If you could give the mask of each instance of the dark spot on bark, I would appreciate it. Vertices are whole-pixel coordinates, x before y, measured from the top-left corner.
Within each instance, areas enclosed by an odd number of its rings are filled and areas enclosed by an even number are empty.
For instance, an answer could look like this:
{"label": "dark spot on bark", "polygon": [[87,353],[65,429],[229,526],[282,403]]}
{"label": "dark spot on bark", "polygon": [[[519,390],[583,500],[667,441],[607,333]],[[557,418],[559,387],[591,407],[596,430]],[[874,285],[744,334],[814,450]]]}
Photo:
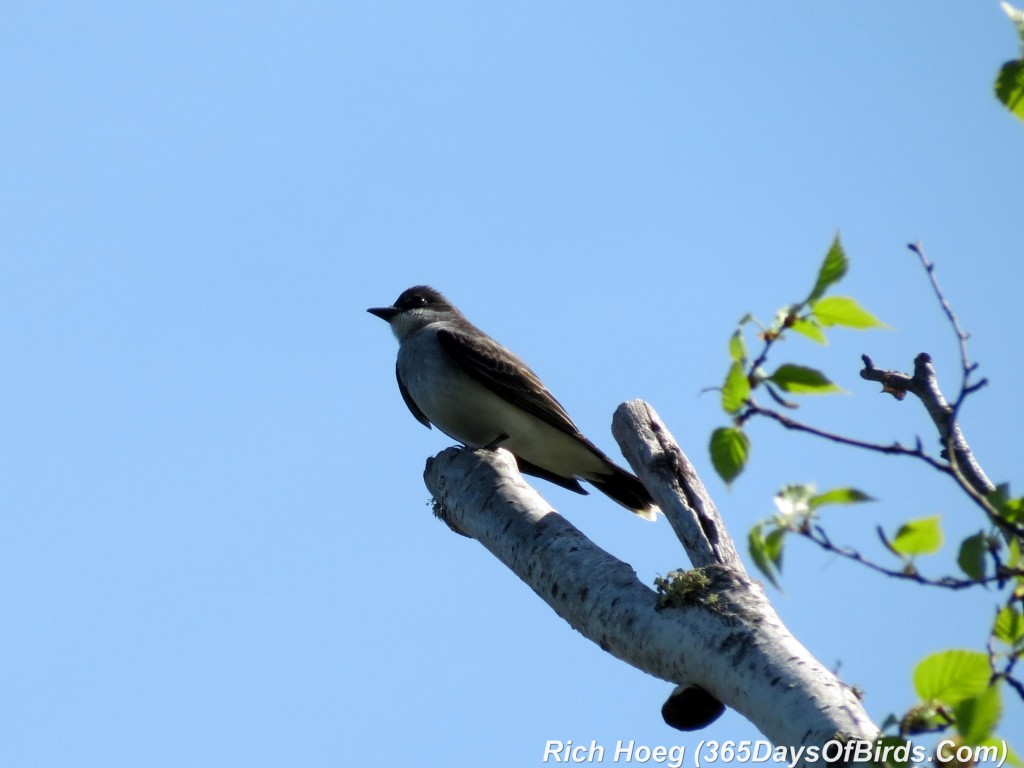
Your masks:
{"label": "dark spot on bark", "polygon": [[585,602],[587,598],[589,591],[588,587],[584,586],[580,591],[579,596],[581,602]]}
{"label": "dark spot on bark", "polygon": [[698,513],[698,521],[703,532],[710,543],[714,544],[718,544],[718,531],[713,521],[709,519],[704,515]]}
{"label": "dark spot on bark", "polygon": [[556,581],[551,587],[551,595],[553,598],[557,598],[559,594],[560,590],[559,586]]}

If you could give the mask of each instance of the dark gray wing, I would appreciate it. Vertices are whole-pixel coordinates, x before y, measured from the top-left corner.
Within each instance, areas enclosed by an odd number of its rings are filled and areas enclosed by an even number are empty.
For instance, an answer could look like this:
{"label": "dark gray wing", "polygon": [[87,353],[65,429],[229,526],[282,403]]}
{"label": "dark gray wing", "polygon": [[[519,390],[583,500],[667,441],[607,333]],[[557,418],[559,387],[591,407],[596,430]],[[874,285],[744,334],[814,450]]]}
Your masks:
{"label": "dark gray wing", "polygon": [[550,394],[536,375],[520,360],[503,347],[482,333],[470,335],[461,330],[442,329],[437,332],[437,337],[443,349],[467,374],[501,397],[519,408],[561,431],[577,437],[582,437],[578,429],[559,402]]}
{"label": "dark gray wing", "polygon": [[401,395],[405,403],[412,414],[418,421],[428,428],[432,428],[430,421],[414,401],[403,382],[396,361],[396,378]]}

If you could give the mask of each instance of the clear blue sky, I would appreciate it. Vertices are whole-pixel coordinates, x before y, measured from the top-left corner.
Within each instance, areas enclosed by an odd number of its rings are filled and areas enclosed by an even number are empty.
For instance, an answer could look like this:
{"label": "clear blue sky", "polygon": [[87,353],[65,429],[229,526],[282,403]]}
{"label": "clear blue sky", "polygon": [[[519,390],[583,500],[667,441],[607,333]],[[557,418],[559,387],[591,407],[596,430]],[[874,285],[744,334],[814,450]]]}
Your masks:
{"label": "clear blue sky", "polygon": [[[771,495],[786,481],[861,486],[881,503],[833,514],[835,532],[877,554],[872,527],[941,512],[951,537],[975,531],[980,521],[944,481],[908,461],[863,457],[755,423],[753,467],[729,492],[712,476],[704,447],[720,417],[715,396],[697,393],[722,379],[732,324],[749,309],[765,317],[806,292],[831,237],[841,229],[853,267],[843,286],[894,327],[885,333],[836,335],[826,350],[794,340],[779,356],[823,367],[852,394],[805,407],[802,417],[870,439],[933,440],[921,408],[880,396],[857,376],[862,351],[884,366],[908,368],[916,352],[931,351],[952,391],[957,350],[906,242],[923,240],[992,384],[964,410],[964,429],[993,480],[1024,482],[1020,462],[1019,353],[1023,128],[990,96],[992,79],[1018,43],[997,2],[836,4],[550,3],[25,3],[7,8],[0,28],[2,328],[0,479],[4,499],[0,540],[0,765],[18,767],[539,765],[545,740],[694,744],[662,724],[658,712],[670,687],[619,663],[576,634],[486,552],[433,520],[421,476],[425,458],[449,444],[407,414],[393,382],[395,344],[384,324],[364,311],[423,281],[442,289],[476,322],[529,361],[593,441],[614,452],[608,424],[619,401],[642,396],[658,409],[703,474],[738,539],[772,508]],[[910,704],[913,660],[945,647],[980,647],[993,602],[899,586],[799,545],[789,553],[777,609],[805,646],[867,692],[866,706],[877,720]],[[648,580],[687,563],[667,524],[642,523],[598,495],[580,498],[537,480],[550,503]],[[754,728],[730,712],[701,738],[756,738]]]}

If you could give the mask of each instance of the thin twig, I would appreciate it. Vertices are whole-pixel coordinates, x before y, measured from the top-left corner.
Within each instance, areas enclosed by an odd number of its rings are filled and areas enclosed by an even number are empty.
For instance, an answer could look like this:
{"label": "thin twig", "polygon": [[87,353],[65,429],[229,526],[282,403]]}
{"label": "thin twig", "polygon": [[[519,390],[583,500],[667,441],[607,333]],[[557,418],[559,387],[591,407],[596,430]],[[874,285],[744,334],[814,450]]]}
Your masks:
{"label": "thin twig", "polygon": [[993,670],[993,679],[1004,679],[1010,687],[1014,689],[1020,698],[1024,701],[1024,683],[1018,679],[1013,674],[1014,668],[1021,657],[1021,651],[1011,652],[1008,656],[1006,666],[1002,671],[996,672],[995,667],[996,653],[993,645],[994,635],[990,635],[988,642],[988,647],[990,658],[990,665]]}
{"label": "thin twig", "polygon": [[[935,265],[927,258],[920,243],[908,244],[908,248],[916,254],[927,274],[936,297],[953,330],[957,340],[961,364],[961,381],[960,392],[949,408],[949,415],[947,419],[950,428],[941,435],[949,453],[949,461],[955,466],[963,456],[956,454],[960,444],[967,445],[959,433],[958,420],[961,408],[967,396],[983,388],[987,383],[987,379],[983,378],[975,383],[970,383],[970,377],[977,369],[978,365],[969,361],[967,344],[970,334],[964,331],[957,317],[939,284],[935,272]],[[989,484],[988,492],[994,488]]]}
{"label": "thin twig", "polygon": [[935,272],[935,265],[928,260],[920,243],[910,243],[907,247],[918,256],[928,276],[935,294],[958,339],[962,368],[966,377],[977,367],[969,364],[967,345],[970,335],[963,330],[956,315],[953,311],[938,282]]}
{"label": "thin twig", "polygon": [[924,576],[916,571],[895,570],[865,558],[859,551],[851,547],[842,547],[833,543],[821,526],[813,526],[813,528],[803,528],[795,531],[826,551],[855,562],[884,575],[894,578],[911,581],[922,585],[957,590],[998,582],[1005,575],[995,575],[977,579],[961,579],[949,576],[935,579]]}
{"label": "thin twig", "polygon": [[848,437],[820,429],[797,421],[776,411],[762,407],[752,400],[748,400],[746,409],[737,420],[742,423],[754,415],[764,416],[776,421],[785,428],[806,433],[840,444],[889,455],[899,455],[913,457],[923,461],[938,471],[947,474],[952,474],[949,465],[927,454],[918,440],[916,447],[912,449],[903,446],[897,442],[890,444],[875,443]]}
{"label": "thin twig", "polygon": [[1015,690],[1020,698],[1024,701],[1024,683],[1016,678],[1004,673],[1002,679]]}
{"label": "thin twig", "polygon": [[1012,675],[1013,669],[1020,657],[1019,655],[1012,655],[1009,660],[1005,669],[1001,674],[1002,678],[1015,690],[1022,699],[1024,699],[1024,683]]}
{"label": "thin twig", "polygon": [[[774,420],[787,429],[801,432],[839,444],[884,454],[912,457],[922,461],[940,473],[950,476],[969,498],[973,500],[993,524],[1006,535],[1024,537],[1024,525],[1014,524],[1004,519],[993,506],[986,494],[975,487],[975,481],[964,475],[962,463],[947,462],[935,458],[926,452],[918,438],[914,448],[908,448],[897,442],[890,444],[873,443],[829,432],[797,421],[776,411],[762,407],[749,398],[746,409],[736,420],[741,424],[754,415],[763,416]],[[898,374],[906,378],[906,374]]]}

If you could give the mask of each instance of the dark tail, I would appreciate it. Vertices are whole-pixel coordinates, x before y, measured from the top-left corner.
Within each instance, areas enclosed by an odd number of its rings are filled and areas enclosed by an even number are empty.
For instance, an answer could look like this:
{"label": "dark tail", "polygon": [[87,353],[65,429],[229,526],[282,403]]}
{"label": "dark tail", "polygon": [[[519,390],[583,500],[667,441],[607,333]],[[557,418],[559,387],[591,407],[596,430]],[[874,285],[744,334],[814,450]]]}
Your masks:
{"label": "dark tail", "polygon": [[651,521],[656,519],[658,509],[651,495],[638,478],[608,460],[609,473],[586,479],[600,491],[618,503],[642,517]]}

